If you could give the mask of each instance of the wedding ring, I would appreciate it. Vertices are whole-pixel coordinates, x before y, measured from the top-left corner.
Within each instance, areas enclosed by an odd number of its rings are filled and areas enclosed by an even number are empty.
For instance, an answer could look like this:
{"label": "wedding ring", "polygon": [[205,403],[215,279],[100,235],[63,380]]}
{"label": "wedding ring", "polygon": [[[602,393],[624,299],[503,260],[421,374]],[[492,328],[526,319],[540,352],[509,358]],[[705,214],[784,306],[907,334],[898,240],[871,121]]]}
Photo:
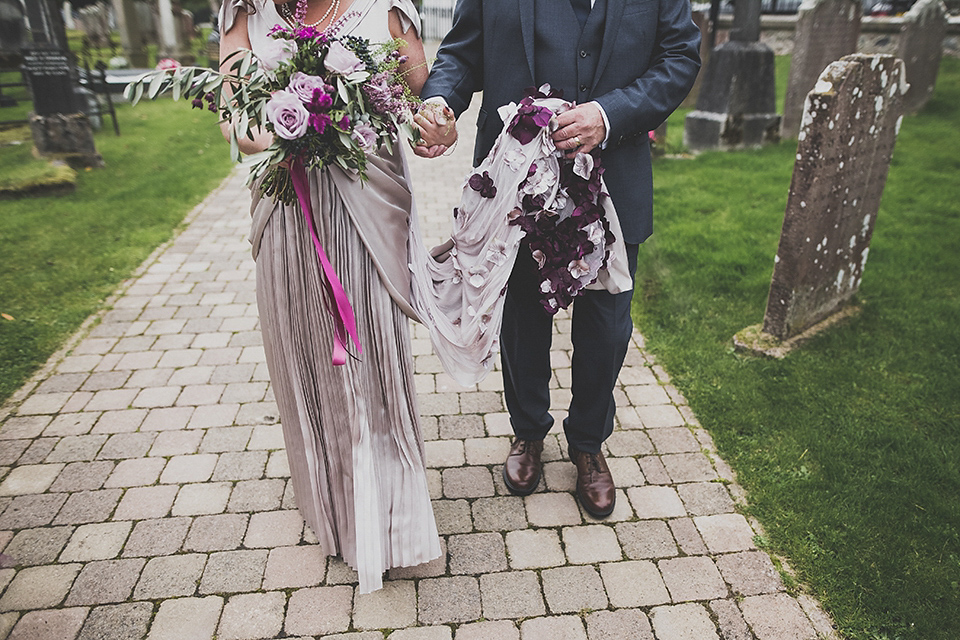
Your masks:
{"label": "wedding ring", "polygon": [[576,148],[582,146],[579,136],[574,136],[572,139]]}

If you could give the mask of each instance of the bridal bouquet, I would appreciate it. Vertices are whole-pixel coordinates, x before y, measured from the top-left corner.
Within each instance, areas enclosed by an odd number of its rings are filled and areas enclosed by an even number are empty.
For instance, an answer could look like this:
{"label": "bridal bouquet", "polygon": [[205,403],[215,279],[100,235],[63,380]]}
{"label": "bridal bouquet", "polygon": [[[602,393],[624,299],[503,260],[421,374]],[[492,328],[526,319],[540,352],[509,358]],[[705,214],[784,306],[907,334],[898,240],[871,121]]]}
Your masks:
{"label": "bridal bouquet", "polygon": [[260,59],[248,50],[238,51],[228,73],[194,67],[163,68],[149,73],[129,85],[124,93],[135,104],[145,94],[152,99],[169,90],[175,99],[192,98],[193,106],[219,113],[222,122],[231,121],[231,156],[242,161],[238,143],[243,136],[252,140],[259,128],[275,133],[273,143],[264,151],[245,158],[250,165],[249,183],[258,182],[263,193],[290,204],[297,200],[290,168],[320,168],[335,165],[364,177],[367,155],[383,145],[390,151],[399,134],[415,138],[411,122],[417,100],[410,92],[398,67],[406,60],[398,51],[400,40],[375,47],[363,38],[330,36],[312,27],[288,28],[277,24],[269,34],[277,42],[271,52]]}

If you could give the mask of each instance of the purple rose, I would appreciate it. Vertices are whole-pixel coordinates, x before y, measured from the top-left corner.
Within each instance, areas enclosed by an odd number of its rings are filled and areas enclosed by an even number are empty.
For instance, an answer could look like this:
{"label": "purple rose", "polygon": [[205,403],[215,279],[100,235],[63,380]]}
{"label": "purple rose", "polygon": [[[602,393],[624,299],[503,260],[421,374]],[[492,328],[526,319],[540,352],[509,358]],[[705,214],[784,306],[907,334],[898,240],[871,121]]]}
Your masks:
{"label": "purple rose", "polygon": [[280,39],[275,39],[269,41],[262,46],[258,55],[262,67],[268,71],[273,71],[283,62],[289,59],[296,51],[296,44],[290,40]]}
{"label": "purple rose", "polygon": [[307,129],[310,115],[296,94],[288,91],[279,91],[274,93],[266,105],[266,112],[268,120],[274,127],[276,134],[284,139],[293,140],[303,136]]}
{"label": "purple rose", "polygon": [[364,152],[369,153],[375,150],[378,137],[376,132],[372,126],[364,122],[359,122],[350,137],[357,143]]}
{"label": "purple rose", "polygon": [[338,41],[333,41],[329,46],[327,54],[324,60],[324,65],[330,71],[345,76],[365,68],[364,63],[351,51]]}
{"label": "purple rose", "polygon": [[295,93],[304,104],[309,104],[314,98],[314,93],[317,88],[324,92],[325,83],[324,79],[318,76],[309,75],[298,71],[291,78],[287,90]]}

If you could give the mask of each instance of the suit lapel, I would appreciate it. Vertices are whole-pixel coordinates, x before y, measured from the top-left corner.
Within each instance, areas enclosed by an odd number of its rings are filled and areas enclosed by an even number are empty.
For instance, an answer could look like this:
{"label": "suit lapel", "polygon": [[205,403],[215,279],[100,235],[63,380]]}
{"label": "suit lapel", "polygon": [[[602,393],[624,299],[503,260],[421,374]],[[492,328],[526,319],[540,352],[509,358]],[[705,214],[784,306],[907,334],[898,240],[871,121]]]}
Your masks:
{"label": "suit lapel", "polygon": [[606,0],[606,12],[603,41],[597,67],[594,76],[592,89],[595,88],[604,70],[610,59],[613,52],[613,47],[624,9],[624,0]]}
{"label": "suit lapel", "polygon": [[534,16],[534,0],[517,0],[519,3],[519,10],[521,30],[524,50],[529,68],[531,80],[536,84],[536,79],[534,61],[534,43],[535,39]]}

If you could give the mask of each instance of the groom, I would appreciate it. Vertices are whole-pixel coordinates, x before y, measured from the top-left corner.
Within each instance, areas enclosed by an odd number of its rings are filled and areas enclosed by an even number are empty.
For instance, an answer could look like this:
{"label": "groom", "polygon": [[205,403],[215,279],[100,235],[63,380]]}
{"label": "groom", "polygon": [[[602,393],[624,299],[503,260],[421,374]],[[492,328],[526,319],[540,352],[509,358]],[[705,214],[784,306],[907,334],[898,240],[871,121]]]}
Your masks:
{"label": "groom", "polygon": [[[458,0],[451,29],[443,41],[421,97],[444,100],[457,116],[467,108],[474,92],[483,91],[474,156],[475,166],[487,155],[503,126],[496,113],[499,106],[523,99],[526,89],[548,83],[579,106],[560,115],[554,141],[569,157],[599,147],[608,190],[622,225],[631,275],[635,273],[638,247],[652,232],[652,173],[647,132],[661,124],[686,96],[699,70],[699,31],[692,21],[689,0]],[[600,290],[585,290],[573,305],[572,399],[563,425],[571,460],[577,465],[577,496],[584,508],[595,517],[607,517],[615,507],[615,487],[600,446],[612,432],[615,410],[613,391],[632,332],[631,291],[615,294]],[[508,285],[501,334],[502,361],[505,395],[515,437],[503,469],[505,484],[517,496],[533,492],[540,482],[543,441],[554,422],[549,412],[550,351],[553,317],[541,307],[537,267],[529,249],[522,246]],[[437,154],[436,148],[417,147],[417,154],[428,157]]]}

